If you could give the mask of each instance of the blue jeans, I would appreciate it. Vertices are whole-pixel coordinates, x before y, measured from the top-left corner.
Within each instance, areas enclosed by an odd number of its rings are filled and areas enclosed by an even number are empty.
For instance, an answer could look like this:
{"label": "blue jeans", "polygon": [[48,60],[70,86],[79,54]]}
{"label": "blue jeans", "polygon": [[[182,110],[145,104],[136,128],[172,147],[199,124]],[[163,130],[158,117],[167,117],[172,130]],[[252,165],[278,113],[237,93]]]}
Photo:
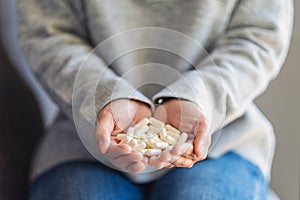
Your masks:
{"label": "blue jeans", "polygon": [[105,166],[99,165],[99,163],[83,161],[66,163],[58,166],[37,178],[31,187],[30,196],[30,200],[126,200],[137,200],[148,199],[169,200],[187,200],[191,199],[218,200],[232,199],[241,200],[252,200],[256,199],[261,200],[266,199],[268,185],[259,169],[255,166],[231,151],[218,159],[209,159],[195,164],[193,168],[189,169],[183,168],[176,168],[158,180],[148,184],[135,184],[131,182],[118,172]]}

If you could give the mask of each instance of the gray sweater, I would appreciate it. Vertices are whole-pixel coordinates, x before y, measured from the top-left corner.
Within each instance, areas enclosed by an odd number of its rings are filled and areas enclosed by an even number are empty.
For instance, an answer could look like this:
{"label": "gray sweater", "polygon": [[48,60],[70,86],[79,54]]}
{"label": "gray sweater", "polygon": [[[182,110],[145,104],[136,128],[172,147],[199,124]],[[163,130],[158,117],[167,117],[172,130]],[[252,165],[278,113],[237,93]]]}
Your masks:
{"label": "gray sweater", "polygon": [[[220,156],[229,151],[234,151],[259,167],[267,179],[269,178],[275,143],[272,126],[254,105],[253,100],[265,91],[269,83],[279,72],[287,53],[291,35],[293,14],[292,4],[290,0],[158,0],[126,0],[122,1],[112,0],[20,0],[18,4],[19,16],[20,45],[34,73],[67,117],[60,117],[49,130],[38,150],[33,167],[33,178],[57,164],[71,160],[92,159],[96,158],[105,164],[112,167],[105,157],[97,152],[93,143],[93,132],[96,114],[108,103],[118,98],[129,98],[139,100],[154,108],[159,99],[174,97],[191,101],[200,107],[208,118],[209,131],[213,138],[208,157],[212,158]],[[125,174],[135,182],[146,182],[157,178],[168,171],[148,168],[144,174]]]}

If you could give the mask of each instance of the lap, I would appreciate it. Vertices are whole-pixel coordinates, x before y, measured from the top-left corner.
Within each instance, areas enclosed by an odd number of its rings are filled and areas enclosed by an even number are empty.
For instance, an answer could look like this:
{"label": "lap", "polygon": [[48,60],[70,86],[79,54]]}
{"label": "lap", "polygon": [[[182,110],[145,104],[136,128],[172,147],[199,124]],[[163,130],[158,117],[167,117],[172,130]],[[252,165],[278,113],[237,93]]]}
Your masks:
{"label": "lap", "polygon": [[120,200],[127,199],[131,199],[135,200],[143,199],[143,192],[140,187],[132,183],[116,171],[102,165],[96,162],[83,162],[72,162],[60,165],[54,168],[53,169],[37,178],[31,187],[30,196],[30,200],[95,200],[116,199]]}
{"label": "lap", "polygon": [[145,185],[139,185],[131,182],[118,172],[102,165],[96,162],[73,162],[60,165],[37,178],[31,187],[31,200],[66,200],[70,199],[75,200],[81,200],[116,199],[120,200],[125,199],[143,199],[146,195],[151,199],[188,199],[201,199],[205,200],[232,199],[265,199],[267,185],[262,174],[258,168],[234,153],[229,153],[217,159],[209,159],[195,164],[193,168],[189,169],[181,168],[176,168],[158,180],[147,185],[147,190],[145,190]]}
{"label": "lap", "polygon": [[241,200],[266,199],[267,184],[260,170],[255,166],[238,155],[231,152],[217,159],[208,159],[194,165],[191,169],[179,168],[173,170],[152,185],[151,192],[151,199],[170,199],[174,200],[179,199],[200,199],[202,200],[237,199]]}

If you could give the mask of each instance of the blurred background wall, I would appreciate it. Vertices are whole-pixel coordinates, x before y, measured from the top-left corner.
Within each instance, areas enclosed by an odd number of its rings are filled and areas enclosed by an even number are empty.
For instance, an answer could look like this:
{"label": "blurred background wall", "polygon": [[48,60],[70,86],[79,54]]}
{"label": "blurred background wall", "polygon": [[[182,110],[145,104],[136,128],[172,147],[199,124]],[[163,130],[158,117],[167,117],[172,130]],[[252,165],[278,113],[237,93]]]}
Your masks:
{"label": "blurred background wall", "polygon": [[256,101],[258,105],[266,116],[270,119],[276,131],[277,143],[276,153],[274,159],[271,184],[272,187],[280,197],[283,200],[299,200],[300,180],[300,133],[299,129],[300,125],[300,50],[300,0],[294,0],[295,8],[295,15],[293,39],[292,39],[290,51],[286,62],[280,74],[271,84],[267,92]]}

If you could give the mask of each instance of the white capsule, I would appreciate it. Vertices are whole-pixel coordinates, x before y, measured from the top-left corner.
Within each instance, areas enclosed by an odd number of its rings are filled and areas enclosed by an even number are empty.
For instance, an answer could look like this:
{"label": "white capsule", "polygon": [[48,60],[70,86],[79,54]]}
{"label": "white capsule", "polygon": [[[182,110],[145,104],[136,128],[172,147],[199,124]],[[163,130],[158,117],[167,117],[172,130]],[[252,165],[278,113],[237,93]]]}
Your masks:
{"label": "white capsule", "polygon": [[158,133],[162,130],[161,129],[155,126],[151,125],[149,126],[149,130],[157,134]]}
{"label": "white capsule", "polygon": [[128,144],[133,138],[130,136],[126,135],[121,141],[120,144]]}
{"label": "white capsule", "polygon": [[137,129],[134,133],[134,135],[137,135],[146,134],[146,133],[149,129],[150,128],[146,125],[144,126],[143,126]]}
{"label": "white capsule", "polygon": [[154,139],[151,138],[146,140],[145,141],[148,147],[155,149],[157,147],[153,144],[156,142]]}
{"label": "white capsule", "polygon": [[138,133],[140,132],[136,133],[135,132],[134,137],[139,139],[143,139],[147,138],[147,135],[143,133]]}
{"label": "white capsule", "polygon": [[138,144],[140,144],[140,143],[144,142],[144,139],[138,138],[134,138],[136,139]]}
{"label": "white capsule", "polygon": [[170,151],[175,147],[172,145],[168,146],[165,148],[165,150]]}
{"label": "white capsule", "polygon": [[147,150],[148,149],[141,149],[137,151],[141,152],[143,155],[145,155],[145,154]]}
{"label": "white capsule", "polygon": [[144,149],[146,150],[142,152],[145,152],[143,154],[146,156],[155,156],[161,154],[162,151],[159,149]]}
{"label": "white capsule", "polygon": [[167,135],[167,132],[165,128],[164,127],[161,131],[163,135]]}
{"label": "white capsule", "polygon": [[124,139],[127,135],[128,134],[117,134],[116,138],[119,140],[120,140]]}
{"label": "white capsule", "polygon": [[129,127],[127,131],[127,135],[133,136],[134,134],[134,128],[133,127]]}
{"label": "white capsule", "polygon": [[150,124],[160,129],[162,129],[164,127],[164,123],[152,117],[150,119]]}
{"label": "white capsule", "polygon": [[168,124],[165,126],[165,127],[167,131],[173,132],[179,134],[180,134],[180,131]]}
{"label": "white capsule", "polygon": [[142,150],[146,148],[146,143],[144,142],[137,144],[133,146],[133,150],[134,149],[138,151]]}
{"label": "white capsule", "polygon": [[180,135],[180,136],[178,140],[179,145],[181,143],[182,143],[186,142],[188,138],[188,134],[184,132]]}
{"label": "white capsule", "polygon": [[178,141],[174,138],[168,135],[166,135],[163,139],[162,137],[163,140],[171,145],[175,145],[177,142]]}
{"label": "white capsule", "polygon": [[148,139],[149,138],[153,138],[159,136],[157,134],[150,130],[146,133]]}
{"label": "white capsule", "polygon": [[159,132],[159,136],[162,138],[164,138],[167,134],[166,129],[164,128]]}
{"label": "white capsule", "polygon": [[176,132],[168,131],[167,130],[167,135],[169,135],[177,140],[179,139],[180,135],[181,134],[174,133]]}
{"label": "white capsule", "polygon": [[153,140],[156,142],[161,142],[161,139],[157,136],[149,138]]}
{"label": "white capsule", "polygon": [[133,126],[133,127],[135,130],[139,129],[139,128],[149,124],[150,121],[149,118],[145,118],[143,119]]}
{"label": "white capsule", "polygon": [[159,137],[160,141],[166,141],[165,138],[167,135],[165,130],[163,127],[163,130],[159,133]]}
{"label": "white capsule", "polygon": [[137,139],[132,139],[128,144],[131,146],[134,146],[140,143],[138,141]]}
{"label": "white capsule", "polygon": [[166,142],[154,142],[154,144],[152,145],[154,145],[156,149],[164,149],[168,146],[170,145]]}
{"label": "white capsule", "polygon": [[147,148],[145,147],[147,146],[145,141],[143,141],[139,144],[141,144],[143,148]]}

